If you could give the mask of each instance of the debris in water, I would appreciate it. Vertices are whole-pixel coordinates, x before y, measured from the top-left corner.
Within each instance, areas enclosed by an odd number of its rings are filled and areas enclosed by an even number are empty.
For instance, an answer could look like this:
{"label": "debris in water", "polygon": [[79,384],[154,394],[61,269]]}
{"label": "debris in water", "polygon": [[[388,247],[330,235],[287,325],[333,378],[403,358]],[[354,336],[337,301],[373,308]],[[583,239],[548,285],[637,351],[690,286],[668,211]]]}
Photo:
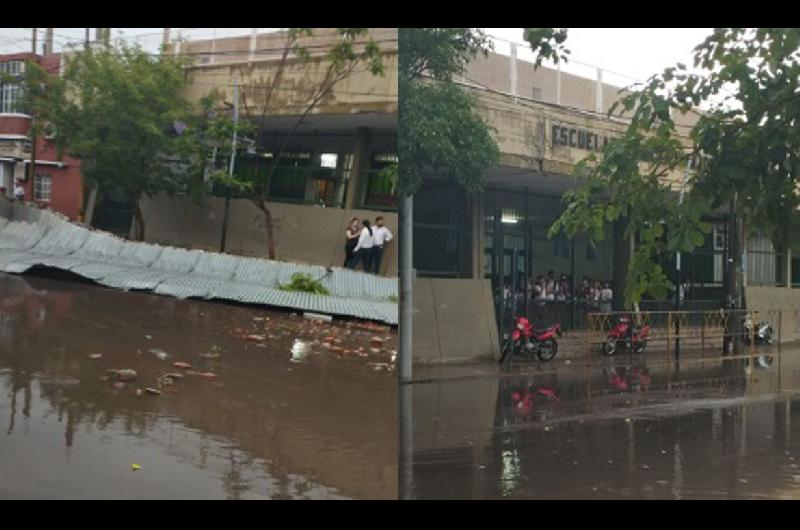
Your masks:
{"label": "debris in water", "polygon": [[161,395],[162,392],[160,390],[153,388],[147,387],[149,388],[145,388],[145,391],[151,394],[156,395]]}
{"label": "debris in water", "polygon": [[88,357],[90,359],[100,359],[104,356],[101,354],[89,354]]}
{"label": "debris in water", "polygon": [[544,429],[544,431],[549,432],[553,430],[553,427],[551,426],[545,426]]}
{"label": "debris in water", "polygon": [[266,339],[266,336],[262,335],[257,335],[253,334],[251,335],[247,335],[244,339],[251,341],[262,341]]}
{"label": "debris in water", "polygon": [[140,469],[142,467],[138,464],[134,463],[131,464],[131,469],[132,471],[136,471]]}
{"label": "debris in water", "polygon": [[211,372],[206,372],[202,373],[197,373],[198,376],[208,380],[212,380],[217,378],[218,377],[215,373]]}
{"label": "debris in water", "polygon": [[106,372],[116,377],[117,381],[128,381],[136,379],[137,375],[137,372],[131,369],[111,369]]}
{"label": "debris in water", "polygon": [[121,389],[125,387],[127,385],[123,382],[118,382],[120,381],[112,383],[112,387],[115,389]]}
{"label": "debris in water", "polygon": [[150,335],[145,335],[145,338],[148,340],[152,340],[152,336]]}
{"label": "debris in water", "polygon": [[189,364],[189,363],[177,361],[172,364],[177,368],[184,369],[189,369],[193,367]]}
{"label": "debris in water", "polygon": [[373,354],[377,354],[381,352],[380,348],[370,348],[370,350]]}
{"label": "debris in water", "polygon": [[748,482],[748,480],[744,478],[742,478],[738,479],[739,482],[743,484],[747,484]]}
{"label": "debris in water", "polygon": [[627,423],[631,423],[632,421],[632,419],[630,418],[625,418],[624,422],[625,421]]}
{"label": "debris in water", "polygon": [[148,352],[156,357],[161,360],[165,360],[169,355],[163,350],[159,348],[152,348],[154,349],[149,349]]}

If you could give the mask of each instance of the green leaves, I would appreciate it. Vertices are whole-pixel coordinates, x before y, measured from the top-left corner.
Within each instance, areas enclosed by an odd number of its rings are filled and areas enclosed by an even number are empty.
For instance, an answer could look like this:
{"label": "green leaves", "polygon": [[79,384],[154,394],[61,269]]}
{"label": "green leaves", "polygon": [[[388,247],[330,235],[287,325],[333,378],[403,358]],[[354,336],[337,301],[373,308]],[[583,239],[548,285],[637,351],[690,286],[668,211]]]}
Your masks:
{"label": "green leaves", "polygon": [[538,68],[544,60],[550,60],[555,63],[566,62],[570,51],[563,45],[567,39],[568,31],[566,28],[525,28],[523,38],[530,43],[531,49],[537,54],[535,63]]}
{"label": "green leaves", "polygon": [[[483,188],[488,169],[499,162],[499,151],[491,135],[490,127],[474,110],[472,98],[452,82],[452,75],[463,70],[466,63],[490,44],[482,32],[468,28],[413,28],[400,30],[399,121],[398,147],[401,163],[396,172],[396,193],[410,196],[420,187],[424,171],[434,171],[447,176],[462,185],[471,193],[480,192]],[[434,78],[434,82],[422,81],[423,74]]]}

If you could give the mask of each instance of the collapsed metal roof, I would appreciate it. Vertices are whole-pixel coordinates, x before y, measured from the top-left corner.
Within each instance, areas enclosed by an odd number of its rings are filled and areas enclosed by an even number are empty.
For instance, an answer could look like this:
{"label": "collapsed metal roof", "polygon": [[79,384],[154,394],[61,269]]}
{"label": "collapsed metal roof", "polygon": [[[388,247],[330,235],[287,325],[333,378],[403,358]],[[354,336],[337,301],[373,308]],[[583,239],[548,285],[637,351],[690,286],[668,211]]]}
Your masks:
{"label": "collapsed metal roof", "polygon": [[[0,198],[0,272],[20,274],[37,265],[51,267],[71,272],[106,286],[124,290],[143,290],[179,298],[221,299],[379,321],[394,325],[398,324],[398,305],[388,299],[398,296],[398,281],[334,266],[328,274],[325,267],[290,263],[258,258],[244,257],[130,241],[105,232],[89,229],[70,222],[60,214]],[[296,272],[307,273],[316,278],[331,292],[330,296],[280,290],[279,285],[288,283]]]}

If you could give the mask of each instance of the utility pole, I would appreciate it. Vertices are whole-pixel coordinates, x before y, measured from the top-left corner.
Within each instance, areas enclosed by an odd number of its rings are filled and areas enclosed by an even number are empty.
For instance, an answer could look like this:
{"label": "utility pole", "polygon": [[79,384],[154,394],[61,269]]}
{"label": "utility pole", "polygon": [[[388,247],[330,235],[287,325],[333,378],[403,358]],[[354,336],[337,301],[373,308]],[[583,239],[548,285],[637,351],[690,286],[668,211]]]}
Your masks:
{"label": "utility pole", "polygon": [[400,335],[399,354],[399,433],[399,473],[400,477],[399,492],[400,499],[407,500],[413,498],[413,398],[412,371],[413,283],[415,272],[413,268],[413,196],[404,196],[400,197],[400,225],[399,229],[400,249],[400,300],[399,331]]}
{"label": "utility pole", "polygon": [[88,50],[90,42],[90,28],[85,28],[84,46],[84,50]]}
{"label": "utility pole", "polygon": [[45,47],[46,45],[44,55],[53,55],[53,46],[54,34],[53,32],[54,28],[46,28]]}
{"label": "utility pole", "polygon": [[[234,116],[234,128],[232,142],[232,149],[229,167],[229,176],[232,180],[233,175],[237,140],[237,132],[239,115],[238,108],[238,80],[234,77],[233,94]],[[230,202],[230,185],[226,185],[226,194],[223,218],[222,233],[220,252],[225,252],[227,226],[229,214]]]}
{"label": "utility pole", "polygon": [[[36,150],[36,140],[37,142],[35,123],[35,109],[30,109],[30,122],[31,146],[31,153],[29,167],[29,175],[31,190],[31,195],[34,199],[35,191],[35,164],[37,148]],[[31,64],[36,62],[37,28],[32,28],[32,56],[30,62]]]}
{"label": "utility pole", "polygon": [[172,28],[163,28],[163,35],[162,44],[165,49],[166,47],[167,46],[168,46],[170,38],[170,29]]}

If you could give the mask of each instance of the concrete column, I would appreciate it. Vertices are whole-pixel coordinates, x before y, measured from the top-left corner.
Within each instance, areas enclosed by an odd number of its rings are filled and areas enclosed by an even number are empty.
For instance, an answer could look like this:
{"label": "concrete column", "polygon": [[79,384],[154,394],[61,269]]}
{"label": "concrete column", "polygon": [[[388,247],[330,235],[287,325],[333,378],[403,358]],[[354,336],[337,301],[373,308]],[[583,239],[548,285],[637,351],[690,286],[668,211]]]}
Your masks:
{"label": "concrete column", "polygon": [[249,63],[252,63],[255,58],[256,47],[257,37],[258,28],[252,28],[252,31],[250,41],[250,48]]}
{"label": "concrete column", "polygon": [[787,290],[792,288],[792,255],[791,248],[787,246],[786,249],[786,265],[785,269],[786,285]]}
{"label": "concrete column", "polygon": [[512,95],[518,95],[517,78],[517,46],[515,43],[511,43],[510,59],[509,63],[510,67],[510,85],[509,90]]}
{"label": "concrete column", "polygon": [[596,98],[596,111],[600,113],[604,112],[603,105],[603,76],[601,68],[597,68]]}
{"label": "concrete column", "polygon": [[556,88],[556,103],[560,105],[561,103],[561,83],[562,79],[561,72],[561,65],[560,61],[557,65]]}
{"label": "concrete column", "polygon": [[484,252],[485,238],[483,222],[485,207],[485,195],[476,195],[473,201],[473,227],[474,233],[471,239],[475,243],[473,251],[473,273],[472,278],[479,279],[483,278],[483,274],[485,263],[485,254]]}
{"label": "concrete column", "polygon": [[358,207],[363,199],[363,196],[366,192],[366,184],[367,176],[366,172],[370,166],[370,159],[369,161],[371,138],[371,132],[369,128],[360,126],[357,130],[357,136],[354,148],[354,157],[353,164],[346,194],[345,208],[352,209]]}

